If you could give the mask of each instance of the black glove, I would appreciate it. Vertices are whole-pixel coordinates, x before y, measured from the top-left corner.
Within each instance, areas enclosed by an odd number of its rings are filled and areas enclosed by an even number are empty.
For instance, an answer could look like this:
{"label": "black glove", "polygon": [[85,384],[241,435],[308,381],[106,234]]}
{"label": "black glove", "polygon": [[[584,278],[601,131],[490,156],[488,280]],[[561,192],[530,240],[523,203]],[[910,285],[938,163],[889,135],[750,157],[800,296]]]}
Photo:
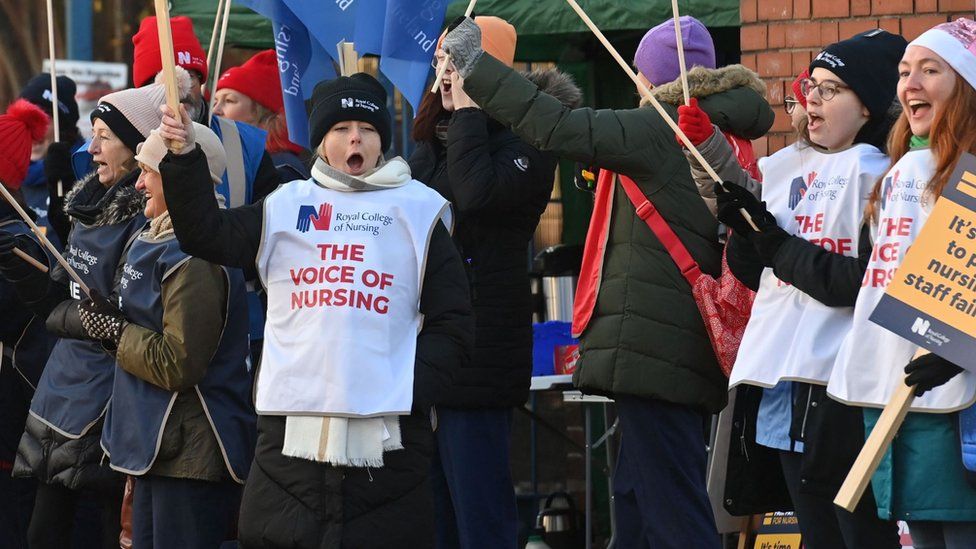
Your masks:
{"label": "black glove", "polygon": [[717,199],[717,207],[718,219],[736,232],[750,239],[756,232],[741,213],[740,208],[747,211],[758,228],[762,230],[764,225],[776,226],[775,218],[767,210],[765,204],[759,201],[751,192],[736,184],[727,182],[723,184],[715,183],[714,191]]}
{"label": "black glove", "polygon": [[915,387],[915,396],[920,397],[926,392],[944,384],[963,371],[963,369],[949,361],[935,354],[929,353],[913,360],[903,369],[907,375],[905,379],[906,385]]}
{"label": "black glove", "polygon": [[104,341],[111,348],[117,348],[125,327],[128,323],[122,311],[93,289],[89,298],[82,301],[79,306],[79,314],[83,328],[91,339]]}
{"label": "black glove", "polygon": [[16,283],[35,277],[46,280],[49,276],[14,253],[14,248],[20,249],[43,264],[48,264],[47,258],[40,246],[29,235],[16,235],[9,232],[0,230],[0,276],[11,282]]}
{"label": "black glove", "polygon": [[[59,142],[50,143],[44,162],[44,170],[48,188],[49,203],[48,208],[48,221],[62,242],[66,242],[70,228],[70,221],[64,211],[64,197],[73,187],[75,183],[75,178],[71,160],[72,147],[69,143]],[[59,194],[59,181],[61,193]]]}

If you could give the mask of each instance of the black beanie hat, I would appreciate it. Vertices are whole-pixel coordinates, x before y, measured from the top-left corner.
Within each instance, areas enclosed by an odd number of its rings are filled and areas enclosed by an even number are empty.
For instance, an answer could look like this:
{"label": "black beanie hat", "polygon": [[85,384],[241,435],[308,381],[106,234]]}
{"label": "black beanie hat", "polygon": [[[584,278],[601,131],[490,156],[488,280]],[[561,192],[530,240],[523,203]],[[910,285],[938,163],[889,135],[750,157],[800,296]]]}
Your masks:
{"label": "black beanie hat", "polygon": [[890,33],[881,29],[875,29],[855,35],[851,38],[832,44],[819,53],[809,66],[810,72],[819,67],[829,70],[838,76],[858,97],[868,110],[872,121],[883,120],[895,97],[898,78],[898,66],[907,46],[907,42],[902,36]]}
{"label": "black beanie hat", "polygon": [[[78,105],[75,99],[76,91],[76,83],[67,76],[58,76],[56,80],[59,108],[59,129],[62,135],[77,131],[77,124],[80,116]],[[30,80],[20,92],[19,97],[27,100],[51,115],[52,110],[51,78],[49,73],[41,73]]]}
{"label": "black beanie hat", "polygon": [[318,147],[325,135],[334,124],[344,121],[359,121],[369,123],[375,127],[381,139],[382,152],[386,152],[390,147],[392,135],[392,121],[386,104],[387,96],[386,91],[375,78],[365,73],[357,73],[350,76],[341,76],[334,79],[320,82],[314,89],[311,100],[312,106],[309,118],[310,144],[313,150]]}

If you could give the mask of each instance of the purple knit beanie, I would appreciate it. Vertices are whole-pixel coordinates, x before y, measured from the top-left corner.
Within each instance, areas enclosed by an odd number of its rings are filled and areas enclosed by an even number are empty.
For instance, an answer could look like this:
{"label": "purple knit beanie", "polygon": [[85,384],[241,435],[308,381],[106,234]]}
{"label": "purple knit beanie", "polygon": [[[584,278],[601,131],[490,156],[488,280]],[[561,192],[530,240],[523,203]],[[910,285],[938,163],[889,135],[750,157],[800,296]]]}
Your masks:
{"label": "purple knit beanie", "polygon": [[[680,78],[680,67],[678,59],[673,17],[650,29],[643,37],[637,49],[634,62],[637,68],[653,85],[659,86]],[[707,29],[700,21],[690,16],[683,16],[679,18],[686,64],[688,70],[695,66],[702,66],[711,69],[715,69],[715,55],[713,41]]]}

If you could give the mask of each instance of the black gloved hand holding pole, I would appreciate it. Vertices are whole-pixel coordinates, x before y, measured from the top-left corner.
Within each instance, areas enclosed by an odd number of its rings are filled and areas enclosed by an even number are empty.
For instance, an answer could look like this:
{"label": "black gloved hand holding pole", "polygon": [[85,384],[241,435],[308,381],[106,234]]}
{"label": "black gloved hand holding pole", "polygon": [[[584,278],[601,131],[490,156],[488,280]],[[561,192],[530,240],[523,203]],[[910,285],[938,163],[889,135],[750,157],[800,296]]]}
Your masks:
{"label": "black gloved hand holding pole", "polygon": [[125,327],[128,323],[123,312],[92,288],[90,296],[79,304],[79,314],[82,325],[91,339],[98,340],[108,343],[110,348],[117,348]]}
{"label": "black gloved hand holding pole", "polygon": [[928,391],[945,384],[964,370],[960,367],[936,354],[929,353],[913,360],[903,369],[907,375],[905,379],[906,385],[915,387],[915,396],[920,397]]}

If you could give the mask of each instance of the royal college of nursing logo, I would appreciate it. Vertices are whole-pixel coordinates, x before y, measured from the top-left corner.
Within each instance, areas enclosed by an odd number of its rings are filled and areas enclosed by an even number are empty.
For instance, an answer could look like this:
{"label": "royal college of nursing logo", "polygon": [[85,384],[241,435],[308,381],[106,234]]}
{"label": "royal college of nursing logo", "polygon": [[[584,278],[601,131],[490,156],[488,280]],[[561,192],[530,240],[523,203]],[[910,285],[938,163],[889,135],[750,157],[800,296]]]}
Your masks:
{"label": "royal college of nursing logo", "polygon": [[796,210],[796,208],[805,196],[809,188],[816,176],[816,172],[810,172],[805,179],[802,175],[797,177],[791,182],[788,203],[790,209]]}
{"label": "royal college of nursing logo", "polygon": [[333,212],[333,206],[328,203],[322,203],[317,209],[312,205],[301,205],[299,209],[298,214],[296,229],[303,233],[308,232],[311,227],[318,231],[329,231]]}

